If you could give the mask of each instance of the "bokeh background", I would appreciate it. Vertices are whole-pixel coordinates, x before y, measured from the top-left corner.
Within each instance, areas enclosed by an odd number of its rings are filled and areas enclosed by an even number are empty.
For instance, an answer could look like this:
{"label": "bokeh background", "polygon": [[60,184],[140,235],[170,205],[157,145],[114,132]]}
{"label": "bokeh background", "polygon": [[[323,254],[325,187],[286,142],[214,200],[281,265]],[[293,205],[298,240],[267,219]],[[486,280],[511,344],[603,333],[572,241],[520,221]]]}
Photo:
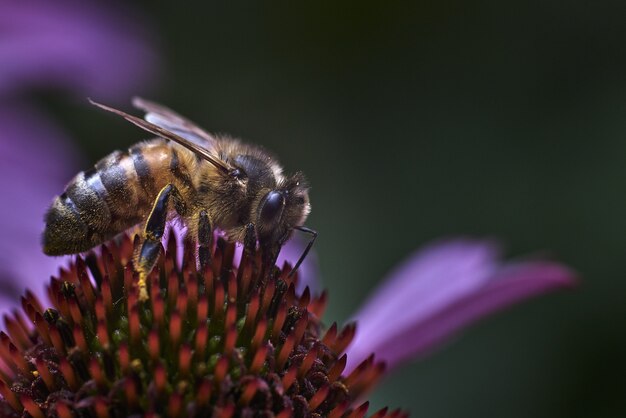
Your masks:
{"label": "bokeh background", "polygon": [[[308,225],[321,232],[316,246],[323,280],[331,295],[328,319],[347,320],[389,269],[413,250],[436,237],[459,235],[501,238],[510,256],[544,253],[574,267],[581,274],[581,286],[574,292],[540,298],[480,323],[434,355],[405,367],[385,380],[373,396],[374,410],[384,405],[407,408],[416,417],[626,417],[626,159],[626,3],[619,1],[564,1],[300,2],[195,2],[136,2],[127,24],[147,26],[161,58],[157,81],[137,94],[162,102],[217,132],[226,132],[263,145],[277,153],[288,171],[303,170],[310,180],[313,211]],[[85,168],[114,149],[126,147],[144,137],[140,131],[55,90],[33,94],[76,139]]]}

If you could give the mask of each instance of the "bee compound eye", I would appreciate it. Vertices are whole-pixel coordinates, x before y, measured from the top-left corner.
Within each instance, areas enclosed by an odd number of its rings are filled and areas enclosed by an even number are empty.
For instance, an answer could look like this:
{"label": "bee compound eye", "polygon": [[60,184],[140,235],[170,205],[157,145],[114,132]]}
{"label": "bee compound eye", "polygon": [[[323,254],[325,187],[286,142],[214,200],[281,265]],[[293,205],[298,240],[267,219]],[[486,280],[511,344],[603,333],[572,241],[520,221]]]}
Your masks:
{"label": "bee compound eye", "polygon": [[280,218],[282,214],[285,203],[285,199],[284,195],[280,192],[276,191],[270,191],[264,198],[261,205],[259,216],[261,222],[265,224],[269,224],[277,222]]}

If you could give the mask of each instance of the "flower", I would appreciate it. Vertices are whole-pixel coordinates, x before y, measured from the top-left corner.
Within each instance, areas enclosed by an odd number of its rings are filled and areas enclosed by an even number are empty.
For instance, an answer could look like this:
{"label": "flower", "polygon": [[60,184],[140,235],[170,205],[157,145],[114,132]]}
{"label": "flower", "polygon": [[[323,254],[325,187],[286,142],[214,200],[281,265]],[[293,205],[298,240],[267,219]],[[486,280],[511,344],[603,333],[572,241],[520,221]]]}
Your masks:
{"label": "flower", "polygon": [[[305,332],[281,360],[283,369],[242,380],[240,371],[257,371],[252,358],[239,369],[217,370],[218,381],[232,380],[231,396],[212,389],[218,360],[225,353],[251,352],[252,342],[239,340],[253,299],[235,300],[236,310],[227,323],[229,301],[223,311],[215,312],[215,302],[207,304],[223,324],[209,334],[218,338],[204,348],[207,380],[182,381],[177,371],[191,372],[196,346],[197,328],[186,326],[190,293],[181,291],[174,298],[177,286],[188,290],[190,273],[171,274],[176,254],[171,248],[161,268],[169,283],[162,282],[163,316],[162,330],[154,331],[154,314],[160,315],[159,306],[139,315],[134,293],[120,290],[130,288],[133,273],[121,268],[131,257],[130,245],[107,252],[99,260],[90,259],[90,271],[97,284],[93,285],[82,261],[61,272],[60,278],[52,281],[50,296],[56,311],[47,311],[34,293],[28,293],[21,303],[26,312],[5,314],[6,334],[0,334],[0,358],[5,365],[0,374],[5,376],[0,391],[5,401],[0,403],[0,416],[12,416],[23,406],[33,417],[55,412],[60,417],[69,416],[72,408],[91,408],[97,416],[113,410],[124,413],[157,406],[167,407],[172,416],[199,405],[224,406],[223,413],[236,412],[252,402],[257,409],[256,396],[268,387],[272,395],[288,393],[281,403],[271,404],[272,412],[287,414],[310,409],[365,415],[368,403],[355,403],[387,372],[405,361],[425,355],[461,329],[484,316],[535,295],[572,286],[574,273],[558,263],[544,261],[500,262],[495,243],[465,239],[438,243],[418,252],[392,274],[354,317],[358,324],[346,326],[341,333],[335,323],[324,332],[318,319],[325,303],[326,293],[314,298],[306,287],[295,287],[285,295],[292,306],[307,305]],[[24,225],[34,226],[29,232],[39,234],[38,226],[31,222],[32,213],[12,211],[0,218],[2,228],[13,233],[0,234],[2,285],[12,291],[0,293],[5,303],[15,305],[24,277],[41,284],[51,268],[30,239],[20,240],[19,232]],[[30,154],[28,159],[8,142],[2,144],[9,165],[0,166],[0,170],[11,169],[2,179],[23,178],[23,189],[8,181],[5,190],[17,199],[27,199],[23,206],[33,211],[34,197],[48,199],[57,192],[52,174],[66,168],[50,161],[58,151],[60,159],[69,154],[53,146],[49,152],[43,139],[46,161]],[[26,139],[35,127],[42,130],[36,137],[49,139],[56,129],[41,123],[28,127],[30,107],[25,105],[1,120],[17,136],[24,130]],[[293,367],[306,361],[324,365],[327,386],[310,386]],[[291,331],[282,327],[285,339],[277,342],[268,334],[266,360],[273,354],[276,363]],[[281,254],[285,261],[295,262],[303,247],[292,239]],[[179,351],[160,366],[148,361],[176,342]],[[308,286],[315,286],[312,258],[308,257],[300,272]],[[145,341],[145,352],[138,362],[131,361],[132,341]],[[266,331],[277,316],[267,316],[249,327]],[[101,303],[85,303],[84,289],[93,291],[92,302],[100,295]],[[215,256],[216,260],[224,250],[236,251],[224,243]],[[87,352],[89,356],[81,362],[72,356]],[[39,182],[30,170],[44,170]],[[117,316],[103,318],[102,312],[116,312]],[[243,295],[237,284],[230,287],[239,296]],[[187,251],[186,268],[194,270]],[[235,338],[238,349],[225,344]],[[328,402],[340,396],[344,392],[343,402]],[[309,355],[314,340],[319,350]],[[320,354],[328,349],[332,354],[329,359]],[[169,325],[181,323],[180,333]],[[106,274],[112,293],[107,295]],[[178,281],[171,285],[168,278],[176,276]],[[28,195],[19,194],[22,189],[30,190]],[[98,344],[103,339],[114,345]],[[231,364],[232,356],[221,362]],[[272,387],[267,379],[281,385]],[[30,326],[32,320],[39,337]],[[381,360],[389,364],[386,372]],[[285,265],[281,278],[289,270]],[[347,393],[339,390],[346,385]]]}
{"label": "flower", "polygon": [[[140,303],[137,285],[138,276],[132,267],[133,243],[127,235],[117,244],[111,243],[84,259],[79,258],[50,283],[47,293],[54,307],[48,309],[30,292],[22,300],[23,312],[16,312],[6,319],[7,332],[0,332],[0,412],[7,417],[20,417],[25,411],[34,417],[86,415],[98,417],[165,414],[171,417],[198,416],[363,417],[369,404],[359,399],[373,386],[384,371],[384,365],[371,356],[349,373],[344,372],[347,357],[344,353],[354,334],[353,325],[340,330],[334,324],[324,332],[320,320],[326,303],[325,296],[313,296],[307,286],[301,294],[296,291],[297,275],[290,276],[291,267],[275,268],[266,275],[258,251],[244,252],[238,264],[234,246],[219,238],[213,252],[211,267],[196,272],[195,250],[185,249],[181,269],[176,266],[178,247],[172,234],[166,254],[148,279],[150,300]],[[389,412],[386,408],[376,412],[375,417],[404,416],[400,411]]]}
{"label": "flower", "polygon": [[54,273],[65,260],[46,257],[40,252],[40,238],[43,227],[43,214],[52,197],[63,189],[64,184],[77,170],[78,157],[65,133],[44,113],[28,100],[27,96],[35,87],[71,92],[82,99],[89,95],[111,99],[126,97],[154,77],[156,55],[148,45],[147,36],[137,24],[137,16],[131,23],[118,6],[116,14],[102,6],[69,0],[54,1],[36,0],[27,2],[5,2],[0,13],[0,116],[0,184],[2,190],[0,254],[0,305],[5,309],[13,306],[26,284],[39,294],[43,285],[41,278]]}
{"label": "flower", "polygon": [[[449,241],[432,245],[410,257],[404,265],[400,266],[354,317],[358,326],[348,325],[341,334],[335,323],[323,334],[318,320],[314,325],[319,330],[310,335],[326,342],[326,346],[332,345],[328,341],[338,338],[345,356],[338,357],[340,352],[335,353],[335,361],[345,362],[345,370],[337,378],[338,382],[358,380],[358,385],[352,389],[352,399],[372,388],[384,370],[380,359],[388,363],[388,370],[392,369],[402,362],[420,356],[435,348],[447,338],[472,322],[484,316],[524,299],[538,294],[571,286],[574,282],[574,275],[569,269],[557,263],[544,261],[528,261],[505,264],[499,261],[497,247],[494,243],[467,239]],[[9,340],[4,337],[4,362],[15,362],[15,350],[19,348],[27,360],[26,364],[37,364],[36,350],[27,350],[34,337],[23,337],[29,329],[24,315],[14,313],[5,317],[6,327],[10,335],[12,330],[11,340],[20,340],[19,344],[13,342],[14,349],[8,344]],[[57,309],[69,319],[65,321],[71,324],[75,319],[72,315],[83,318],[87,316],[83,310],[100,309],[97,304],[84,306],[79,303],[80,298],[75,302],[59,297],[58,293],[66,291],[59,280],[53,280],[50,295]],[[31,409],[31,415],[39,409],[51,408],[48,398],[49,394],[32,393],[22,399],[7,392],[9,387],[15,387],[16,381],[11,380],[3,389],[5,399],[15,407],[17,402]],[[91,286],[97,294],[92,282],[85,282],[87,275],[76,273],[84,270],[80,262],[68,270],[62,271],[60,279],[79,284],[87,289]],[[20,268],[31,269],[35,273],[41,266],[21,260],[28,260],[28,249],[22,249],[23,258],[5,262],[2,267],[9,267],[16,272],[14,278],[20,278]],[[108,330],[111,334],[110,339],[133,338],[129,330],[126,334],[113,331],[126,326],[130,327],[131,323],[126,324],[130,317],[121,314]],[[43,324],[41,318],[35,317],[31,307],[45,306],[30,292],[22,303],[26,310],[26,317],[37,324]],[[93,278],[105,277],[104,271],[112,265],[122,265],[122,261],[112,262],[106,257],[95,263],[90,259]],[[287,261],[297,259],[302,249],[302,243],[291,240],[282,255]],[[310,300],[308,311],[320,316],[325,303],[326,293]],[[305,287],[300,293],[294,286],[293,299],[303,303],[312,293]],[[120,257],[124,249],[112,250],[114,260],[128,261],[132,252],[126,243],[126,256]],[[109,300],[121,306],[128,306],[128,301],[121,298],[120,289],[117,294],[110,296]],[[54,406],[60,417],[65,409],[71,407],[73,401],[66,400]],[[169,299],[169,293],[164,293],[162,297],[179,306],[179,311],[191,301],[178,301],[178,297]],[[51,375],[63,376],[63,370],[54,368],[54,364],[60,367],[61,363],[49,363]],[[162,267],[168,263],[173,264],[177,254],[170,248],[166,261],[162,263]],[[240,325],[245,324],[244,310],[239,308],[235,322]],[[170,398],[185,404],[191,398],[188,391],[185,396],[177,395]],[[100,325],[92,323],[87,329],[91,330],[91,338],[98,338],[97,329]],[[29,383],[32,387],[33,380],[24,381],[18,379],[22,386],[16,386],[18,393]],[[102,408],[103,399],[97,397],[89,400],[98,403],[89,405]],[[132,275],[127,268],[124,277],[118,280],[126,280],[126,290]],[[174,292],[179,283],[173,285],[163,286],[164,292]],[[313,287],[315,275],[307,272],[306,281]],[[359,413],[365,413],[366,405],[349,404],[353,407],[363,407],[355,410]],[[59,303],[78,304],[80,309],[59,306]],[[186,268],[193,268],[196,263],[187,256]],[[36,192],[38,187],[44,188],[45,183],[35,183],[30,188]],[[227,338],[228,327],[222,327],[223,339]],[[69,351],[59,346],[54,349],[64,353]],[[148,329],[143,322],[134,328]],[[104,362],[107,357],[103,354],[96,360]],[[159,345],[168,345],[167,341],[159,339]],[[45,319],[43,308],[38,310],[41,317]],[[311,271],[311,267],[304,267],[302,273]],[[150,388],[148,381],[143,381],[144,388]],[[91,317],[96,319],[98,311],[93,311]],[[357,333],[351,345],[346,343]],[[162,372],[160,368],[153,371],[161,376]],[[182,274],[182,280],[188,279],[189,275]],[[18,243],[14,243],[14,249],[20,249]],[[13,371],[9,365],[9,370],[4,370],[5,374]],[[73,341],[78,341],[80,337],[72,336]],[[65,386],[60,386],[61,392],[65,393]],[[308,406],[312,399],[305,397]],[[236,252],[236,248],[229,247],[229,251]],[[94,273],[99,262],[99,273]],[[289,266],[284,266],[283,277]],[[37,328],[38,332],[43,335],[44,330]],[[96,367],[92,366],[90,373],[96,371]],[[238,260],[241,255],[237,254],[233,259]],[[341,408],[348,408],[348,404],[342,404]],[[152,295],[151,300],[156,300],[158,296]],[[34,277],[36,281],[44,273]],[[187,288],[189,282],[185,282],[183,288]],[[0,353],[3,350],[0,337]],[[91,380],[86,377],[91,376],[84,375],[86,382]],[[306,263],[311,263],[311,258],[307,258]],[[196,336],[186,335],[193,340]],[[18,378],[24,378],[16,371]],[[110,272],[108,280],[113,280]],[[70,291],[70,299],[75,298]],[[240,295],[238,287],[235,294]],[[37,370],[38,374],[44,376],[42,372]],[[166,373],[166,377],[175,377]],[[218,252],[214,258],[220,257]],[[70,333],[76,332],[74,327]],[[67,335],[69,331],[59,335]],[[180,408],[176,404],[173,409]],[[312,404],[317,405],[318,399]],[[149,335],[144,332],[141,336]]]}
{"label": "flower", "polygon": [[[212,283],[214,292],[194,294],[193,264],[187,251],[181,272],[172,266],[176,251],[170,248],[159,269],[160,297],[155,293],[146,311],[139,311],[134,291],[128,291],[133,275],[124,265],[129,259],[129,243],[103,251],[101,258],[81,259],[52,280],[49,292],[55,311],[44,310],[38,294],[44,280],[59,267],[59,260],[43,256],[40,250],[41,216],[52,196],[60,192],[64,182],[74,174],[76,157],[65,134],[22,95],[33,87],[63,88],[81,96],[90,94],[105,98],[119,97],[152,72],[154,57],[142,34],[130,29],[121,18],[97,6],[62,0],[52,6],[44,1],[6,4],[0,19],[4,37],[0,43],[0,183],[4,194],[0,217],[0,303],[4,310],[19,304],[18,296],[26,286],[32,289],[22,300],[23,313],[5,313],[6,334],[0,334],[0,375],[5,384],[0,384],[0,416],[16,416],[11,410],[24,406],[33,417],[53,410],[60,417],[70,416],[70,408],[94,408],[95,414],[102,414],[102,408],[149,408],[151,401],[166,403],[171,415],[203,405],[208,396],[226,413],[238,411],[255,403],[267,389],[280,407],[273,412],[312,409],[365,415],[367,404],[354,403],[383,375],[382,359],[390,370],[409,359],[422,357],[474,321],[527,298],[574,285],[574,274],[566,267],[554,262],[532,260],[503,263],[499,258],[497,246],[491,242],[463,239],[437,243],[417,252],[390,276],[353,318],[358,326],[348,325],[341,332],[335,323],[324,331],[319,320],[327,294],[315,295],[315,266],[310,255],[298,272],[300,279],[292,283],[285,279],[289,267],[285,264],[271,292],[279,293],[278,282],[288,286],[281,298],[262,298],[273,287],[242,285],[238,279],[233,286],[232,277]],[[187,309],[194,297],[208,297],[207,315],[216,320],[203,346],[196,346],[198,308]],[[203,358],[206,375],[234,385],[229,395],[214,387],[207,396],[207,381],[199,378],[197,386],[186,383],[199,358]],[[283,369],[254,368],[254,356],[239,368],[228,367],[242,353],[260,352]],[[274,329],[281,308],[268,310],[269,306],[285,306],[285,320],[279,333],[268,334],[266,340],[253,344],[254,333]],[[216,250],[214,265],[225,266],[241,255],[231,256],[232,246],[222,243]],[[278,265],[297,259],[302,247],[293,239],[283,250]],[[255,298],[254,288],[265,311],[248,324],[248,314]],[[327,386],[317,386],[307,377],[322,370]],[[251,370],[262,374],[245,381],[239,373]],[[155,352],[168,357],[166,362],[154,362]],[[224,310],[216,309],[218,297],[224,297]],[[130,360],[137,346],[140,354],[137,362]],[[222,267],[211,273],[213,278],[222,277]],[[157,332],[155,315],[164,315]],[[249,299],[226,298],[234,292]],[[195,287],[209,279],[197,276]],[[153,303],[162,298],[161,309]],[[111,396],[101,396],[106,388]],[[245,341],[246,331],[253,338]],[[205,358],[194,355],[201,350]],[[22,152],[27,147],[37,152]]]}
{"label": "flower", "polygon": [[[361,332],[352,324],[340,330],[335,322],[325,330],[320,322],[326,303],[326,294],[315,295],[307,288],[297,292],[298,274],[291,278],[289,262],[265,275],[256,249],[246,254],[217,236],[210,268],[197,272],[195,252],[191,247],[181,249],[172,230],[167,241],[167,250],[148,279],[150,298],[146,303],[138,301],[137,276],[131,262],[137,242],[127,236],[77,260],[50,282],[47,292],[53,308],[48,308],[30,291],[22,299],[22,311],[5,316],[6,332],[0,332],[0,414],[16,418],[26,411],[33,417],[87,415],[99,417],[144,414],[152,416],[165,410],[168,416],[245,416],[253,414],[271,416],[365,416],[369,404],[361,400],[386,372],[384,359],[391,366],[432,348],[451,332],[489,312],[531,295],[572,285],[572,272],[557,263],[541,262],[499,263],[493,243],[460,240],[434,245],[419,252],[398,270],[357,316]],[[377,417],[404,415],[384,408],[373,415]],[[369,313],[377,306],[379,315]]]}

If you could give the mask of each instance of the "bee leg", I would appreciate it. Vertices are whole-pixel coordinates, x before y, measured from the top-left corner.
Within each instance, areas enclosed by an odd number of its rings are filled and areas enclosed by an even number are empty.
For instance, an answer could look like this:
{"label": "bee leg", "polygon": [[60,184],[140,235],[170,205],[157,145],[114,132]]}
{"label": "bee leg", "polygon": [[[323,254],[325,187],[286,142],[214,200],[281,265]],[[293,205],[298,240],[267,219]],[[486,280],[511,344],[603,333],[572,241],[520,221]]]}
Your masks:
{"label": "bee leg", "polygon": [[260,246],[261,252],[261,256],[262,270],[261,277],[265,280],[268,276],[272,274],[281,248],[281,246],[277,244],[273,244],[265,243]]}
{"label": "bee leg", "polygon": [[246,256],[248,256],[253,253],[256,248],[257,239],[256,234],[255,225],[252,223],[248,223],[245,227],[244,245],[243,249]]}
{"label": "bee leg", "polygon": [[154,203],[150,214],[144,228],[143,235],[143,242],[136,261],[135,267],[139,274],[139,299],[145,302],[148,298],[146,280],[148,275],[152,270],[158,258],[161,247],[161,240],[164,234],[169,208],[170,197],[174,200],[174,206],[177,212],[182,215],[185,213],[185,205],[179,192],[173,184],[167,184],[159,193]]}
{"label": "bee leg", "polygon": [[239,265],[241,275],[242,269],[247,262],[251,262],[252,264],[256,264],[256,257],[255,257],[257,241],[255,225],[253,223],[249,223],[245,225],[244,230],[243,247]]}
{"label": "bee leg", "polygon": [[202,210],[199,214],[198,221],[198,256],[201,270],[204,270],[211,262],[211,249],[213,234],[212,225],[206,210]]}

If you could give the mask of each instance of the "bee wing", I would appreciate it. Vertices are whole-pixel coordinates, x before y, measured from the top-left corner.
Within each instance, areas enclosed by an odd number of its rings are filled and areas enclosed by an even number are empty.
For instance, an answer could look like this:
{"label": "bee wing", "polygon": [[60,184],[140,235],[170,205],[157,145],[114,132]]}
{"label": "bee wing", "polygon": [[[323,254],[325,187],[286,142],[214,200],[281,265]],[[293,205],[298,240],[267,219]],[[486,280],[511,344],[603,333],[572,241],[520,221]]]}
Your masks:
{"label": "bee wing", "polygon": [[215,138],[209,133],[181,115],[166,107],[139,97],[134,97],[132,102],[135,107],[146,112],[144,119],[153,124],[161,127],[184,138],[210,149],[215,142]]}
{"label": "bee wing", "polygon": [[144,130],[160,137],[177,143],[190,150],[222,171],[226,173],[230,172],[230,167],[223,161],[208,149],[203,144],[199,144],[168,129],[151,122],[126,113],[122,111],[96,102],[88,99],[90,103],[100,108],[120,116]]}

